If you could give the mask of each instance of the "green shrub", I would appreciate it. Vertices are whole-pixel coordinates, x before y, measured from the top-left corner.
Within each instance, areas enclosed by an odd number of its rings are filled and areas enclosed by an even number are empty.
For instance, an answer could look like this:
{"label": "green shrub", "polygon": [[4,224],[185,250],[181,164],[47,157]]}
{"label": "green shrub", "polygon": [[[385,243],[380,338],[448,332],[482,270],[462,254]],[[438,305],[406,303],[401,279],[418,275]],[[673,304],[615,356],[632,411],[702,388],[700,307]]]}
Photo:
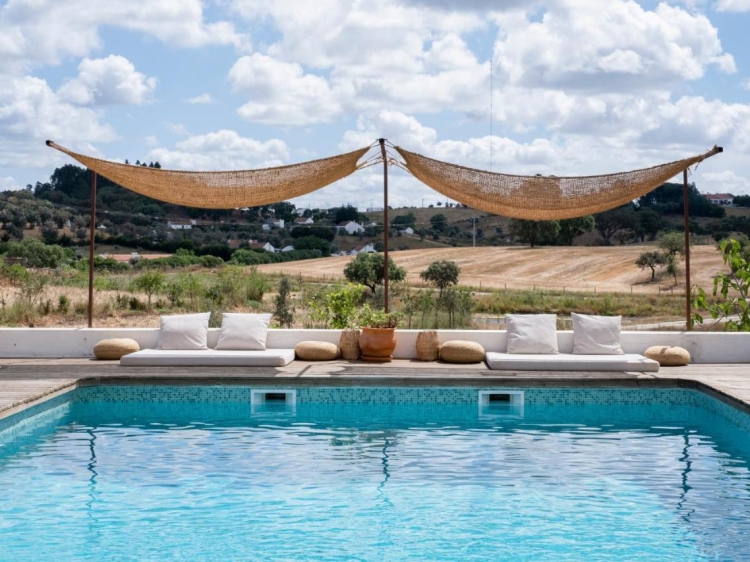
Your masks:
{"label": "green shrub", "polygon": [[63,294],[58,297],[58,302],[57,313],[64,315],[68,313],[70,305],[69,298]]}

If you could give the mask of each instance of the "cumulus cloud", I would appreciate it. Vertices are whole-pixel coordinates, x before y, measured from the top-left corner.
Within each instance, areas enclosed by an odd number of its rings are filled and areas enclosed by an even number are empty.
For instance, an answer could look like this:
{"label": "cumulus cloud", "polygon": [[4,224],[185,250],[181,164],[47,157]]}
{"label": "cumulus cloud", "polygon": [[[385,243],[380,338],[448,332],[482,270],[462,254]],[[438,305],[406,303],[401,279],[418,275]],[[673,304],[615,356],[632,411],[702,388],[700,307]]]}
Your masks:
{"label": "cumulus cloud", "polygon": [[696,182],[702,192],[712,192],[731,193],[735,195],[742,194],[750,194],[750,179],[739,175],[730,169],[717,172],[711,172],[699,174]]}
{"label": "cumulus cloud", "polygon": [[620,93],[648,88],[664,89],[677,80],[699,80],[710,66],[727,73],[737,71],[733,57],[723,51],[717,30],[704,15],[689,13],[682,9],[661,3],[652,12],[631,1],[566,0],[550,6],[540,21],[528,15],[501,14],[496,17],[497,24],[508,33],[499,36],[495,49],[495,69],[501,82],[531,88],[559,88],[568,91],[583,90]]}
{"label": "cumulus cloud", "polygon": [[235,91],[249,96],[251,100],[238,109],[238,113],[241,117],[255,122],[288,126],[327,122],[340,111],[339,103],[326,79],[312,74],[306,74],[299,64],[283,62],[261,54],[256,53],[252,55],[240,58],[230,70],[229,79]]}
{"label": "cumulus cloud", "polygon": [[33,77],[23,77],[0,82],[0,129],[3,133],[0,137],[0,166],[28,167],[35,168],[61,161],[59,154],[43,145],[46,139],[51,139],[73,148],[92,150],[90,143],[109,142],[115,139],[116,135],[111,126],[101,122],[99,113],[87,108],[78,107],[62,100],[49,86],[44,80]]}
{"label": "cumulus cloud", "polygon": [[0,11],[0,70],[27,70],[33,66],[43,64],[56,64],[69,57],[81,57],[102,46],[99,31],[102,26],[112,26],[142,32],[172,46],[185,47],[198,47],[210,44],[230,44],[242,48],[248,45],[249,39],[236,31],[232,23],[226,21],[206,22],[201,0],[154,0],[145,4],[128,0],[108,0],[104,2],[91,2],[87,0],[37,0],[30,2],[23,0],[9,0]]}
{"label": "cumulus cloud", "polygon": [[182,100],[186,103],[191,104],[213,104],[213,99],[209,93],[206,93],[193,97]]}
{"label": "cumulus cloud", "polygon": [[148,161],[158,161],[163,168],[191,170],[231,170],[268,167],[280,165],[289,158],[289,149],[282,140],[272,139],[264,142],[241,136],[233,130],[221,130],[203,135],[195,135],[177,143],[175,151],[164,148],[157,148],[150,151],[147,156]]}
{"label": "cumulus cloud", "polygon": [[13,177],[0,177],[0,191],[4,191],[15,190],[21,189],[21,186],[17,183]]}
{"label": "cumulus cloud", "polygon": [[746,12],[750,11],[750,0],[718,0],[716,7],[717,11],[724,12]]}
{"label": "cumulus cloud", "polygon": [[91,59],[85,58],[78,66],[79,73],[77,77],[64,83],[58,92],[62,100],[79,105],[139,105],[149,101],[152,93],[156,86],[156,79],[138,72],[130,61],[122,56],[112,55],[101,59]]}

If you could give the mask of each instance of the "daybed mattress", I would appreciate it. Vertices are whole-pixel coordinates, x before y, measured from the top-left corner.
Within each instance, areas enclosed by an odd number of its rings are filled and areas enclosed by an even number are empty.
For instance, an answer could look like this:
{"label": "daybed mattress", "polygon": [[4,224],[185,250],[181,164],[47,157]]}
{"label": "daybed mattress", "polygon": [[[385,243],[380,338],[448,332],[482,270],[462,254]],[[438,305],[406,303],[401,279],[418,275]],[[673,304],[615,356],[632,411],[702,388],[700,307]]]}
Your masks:
{"label": "daybed mattress", "polygon": [[490,369],[497,370],[552,371],[618,371],[655,372],[659,370],[659,363],[638,354],[602,355],[545,354],[513,354],[494,352],[487,352],[485,358]]}
{"label": "daybed mattress", "polygon": [[120,360],[121,365],[135,366],[265,366],[277,367],[286,365],[295,359],[294,349],[270,349],[258,351],[238,350],[177,350],[145,349],[140,351],[123,356]]}

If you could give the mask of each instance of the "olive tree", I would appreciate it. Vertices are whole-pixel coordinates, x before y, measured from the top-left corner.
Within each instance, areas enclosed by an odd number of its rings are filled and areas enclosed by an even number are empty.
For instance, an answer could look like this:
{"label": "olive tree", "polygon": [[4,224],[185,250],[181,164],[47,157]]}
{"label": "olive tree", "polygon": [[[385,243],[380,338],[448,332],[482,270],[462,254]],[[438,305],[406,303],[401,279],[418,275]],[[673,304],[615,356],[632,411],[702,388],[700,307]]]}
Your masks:
{"label": "olive tree", "polygon": [[421,279],[433,285],[439,289],[439,300],[443,295],[443,290],[447,287],[458,284],[460,269],[455,262],[446,260],[440,260],[431,263],[428,268],[420,273]]}
{"label": "olive tree", "polygon": [[647,252],[643,252],[636,261],[635,264],[643,270],[647,268],[651,268],[651,282],[655,281],[656,272],[656,268],[667,265],[667,259],[663,253],[656,251],[649,251]]}
{"label": "olive tree", "polygon": [[[380,253],[359,253],[356,258],[348,263],[344,269],[344,276],[349,282],[366,286],[374,294],[377,286],[383,284],[384,274],[384,256]],[[389,256],[388,265],[389,272],[388,277],[390,282],[397,282],[406,279],[406,273],[405,269],[396,265]]]}

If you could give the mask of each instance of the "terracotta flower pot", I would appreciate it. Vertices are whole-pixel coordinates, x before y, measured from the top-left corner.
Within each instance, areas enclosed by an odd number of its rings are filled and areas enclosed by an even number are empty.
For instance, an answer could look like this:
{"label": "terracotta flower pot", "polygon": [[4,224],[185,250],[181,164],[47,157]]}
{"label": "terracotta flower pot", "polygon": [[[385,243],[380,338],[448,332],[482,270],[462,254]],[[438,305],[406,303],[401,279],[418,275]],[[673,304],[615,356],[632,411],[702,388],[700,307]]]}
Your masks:
{"label": "terracotta flower pot", "polygon": [[359,345],[362,352],[361,358],[363,361],[376,362],[390,362],[392,359],[392,354],[396,346],[395,328],[377,328],[363,327],[360,334]]}

